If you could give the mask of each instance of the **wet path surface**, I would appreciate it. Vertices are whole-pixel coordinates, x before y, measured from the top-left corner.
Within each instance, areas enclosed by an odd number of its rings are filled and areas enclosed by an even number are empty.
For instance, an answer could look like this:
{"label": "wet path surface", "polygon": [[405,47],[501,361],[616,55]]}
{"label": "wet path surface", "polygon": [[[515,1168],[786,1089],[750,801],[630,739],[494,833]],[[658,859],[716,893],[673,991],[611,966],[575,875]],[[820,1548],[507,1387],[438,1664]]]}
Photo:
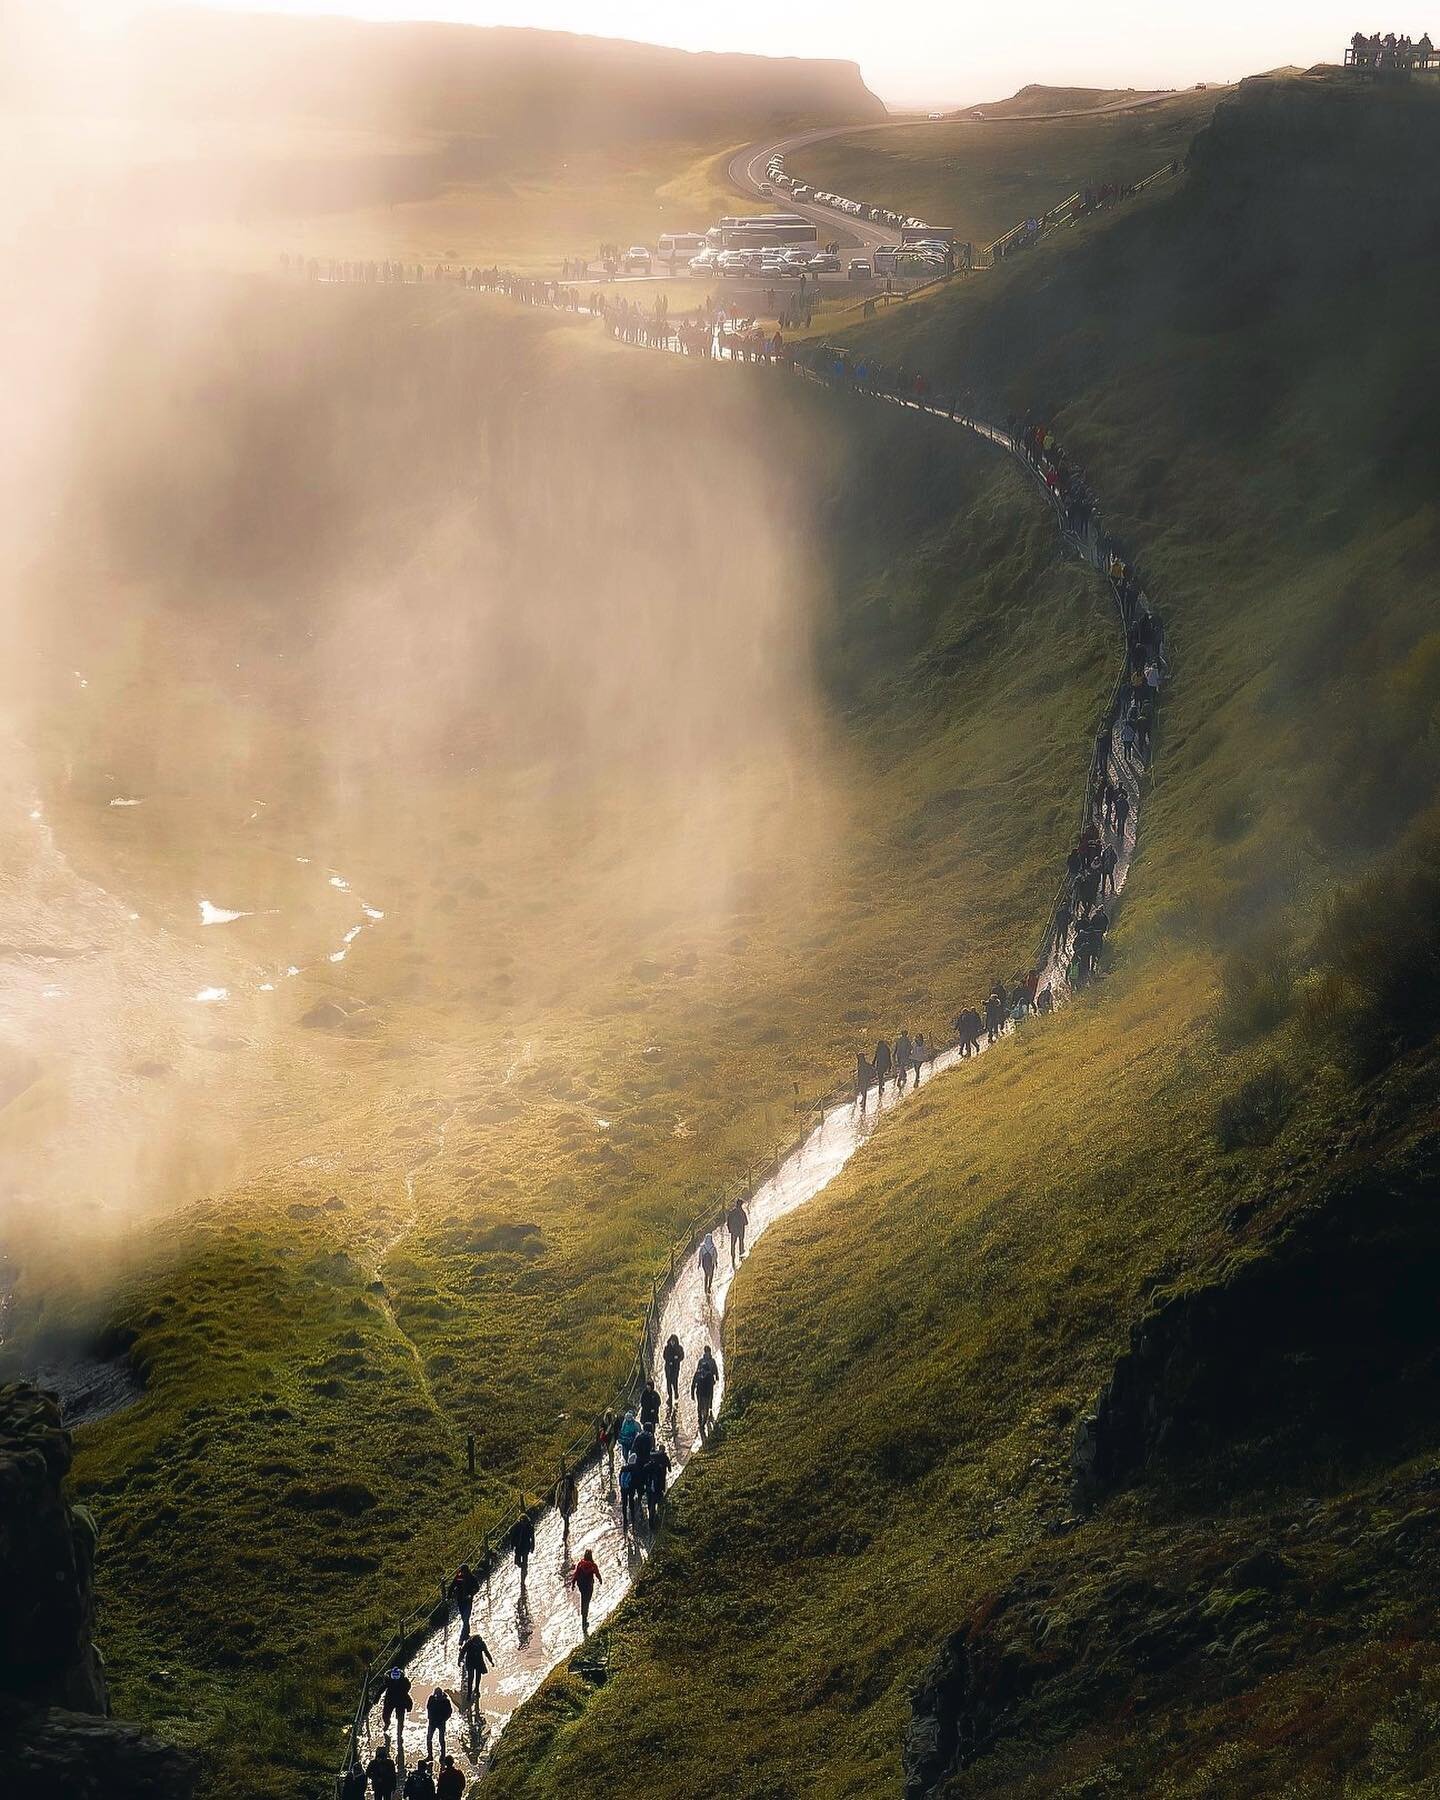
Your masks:
{"label": "wet path surface", "polygon": [[[576,1558],[588,1549],[602,1572],[588,1615],[592,1631],[614,1612],[640,1574],[654,1544],[648,1524],[626,1529],[611,1466],[602,1459],[577,1472],[579,1499],[567,1532],[553,1505],[535,1515],[535,1548],[523,1581],[512,1554],[499,1552],[475,1604],[472,1621],[495,1659],[468,1708],[464,1707],[458,1662],[459,1624],[453,1612],[401,1662],[410,1680],[414,1706],[399,1737],[393,1720],[388,1735],[399,1751],[401,1776],[427,1753],[426,1697],[440,1687],[455,1707],[444,1746],[470,1780],[483,1775],[496,1740],[517,1710],[584,1641],[578,1600],[567,1578]],[[659,1349],[673,1332],[686,1350],[678,1404],[662,1414],[660,1435],[672,1460],[671,1487],[702,1447],[688,1378],[707,1343],[722,1367],[714,1405],[718,1413],[724,1394],[723,1326],[735,1273],[723,1232],[716,1226],[720,1263],[708,1298],[693,1248],[660,1292],[661,1308],[649,1372],[656,1387],[665,1392]],[[892,1083],[864,1115],[853,1101],[831,1107],[807,1138],[747,1200],[749,1254],[771,1226],[824,1190],[878,1126],[915,1094],[913,1083],[902,1097]],[[1112,892],[1102,897],[1111,909],[1129,874],[1140,807],[1138,771],[1112,752],[1106,767],[1108,778],[1127,789],[1132,803],[1124,833],[1104,832],[1117,853]],[[978,419],[959,417],[940,406],[873,392],[864,396],[896,404],[970,431],[1015,457],[1055,511],[1043,484],[1008,434]],[[1048,936],[1040,980],[1058,1008],[1069,996],[1065,955],[1056,953]],[[365,1761],[385,1733],[379,1704],[361,1713],[357,1748]],[[968,1060],[953,1046],[929,1062],[920,1086],[951,1073]],[[1063,541],[1093,567],[1099,565],[1096,541],[1070,535],[1056,514]],[[715,360],[742,361],[729,347],[716,335]],[[1033,1016],[1004,1032],[1043,1030],[1044,1020]],[[650,347],[676,351],[675,342]]]}
{"label": "wet path surface", "polygon": [[[438,1686],[450,1696],[455,1708],[445,1746],[470,1779],[483,1773],[495,1741],[516,1711],[583,1642],[578,1598],[566,1579],[576,1557],[588,1549],[602,1571],[589,1613],[592,1632],[620,1605],[651,1553],[653,1537],[646,1523],[627,1531],[610,1467],[603,1459],[578,1475],[579,1501],[567,1534],[553,1505],[537,1519],[535,1547],[524,1583],[512,1555],[503,1552],[476,1600],[472,1621],[495,1658],[470,1709],[462,1707],[458,1620],[453,1614],[404,1661],[415,1701],[400,1744],[404,1772],[426,1754],[425,1700]],[[708,1298],[697,1258],[689,1256],[663,1291],[656,1345],[676,1334],[685,1348],[679,1402],[662,1413],[660,1436],[672,1459],[671,1487],[702,1447],[688,1378],[707,1343],[722,1366],[716,1411],[724,1393],[723,1324],[735,1276],[725,1236],[717,1227],[720,1260]],[[749,1199],[748,1255],[772,1225],[819,1194],[842,1170],[877,1127],[914,1096],[914,1084],[900,1097],[892,1083],[863,1116],[853,1101],[831,1107],[804,1142]],[[921,1087],[968,1062],[953,1047],[939,1054],[926,1068]],[[384,1733],[379,1705],[367,1713],[360,1747],[365,1761]],[[1041,974],[1059,1005],[1068,993],[1061,964],[1053,955]],[[1123,887],[1134,846],[1133,811],[1116,867],[1116,889]],[[665,1384],[657,1353],[649,1374],[662,1394]],[[1012,1031],[1042,1030],[1044,1021],[1033,1017]]]}

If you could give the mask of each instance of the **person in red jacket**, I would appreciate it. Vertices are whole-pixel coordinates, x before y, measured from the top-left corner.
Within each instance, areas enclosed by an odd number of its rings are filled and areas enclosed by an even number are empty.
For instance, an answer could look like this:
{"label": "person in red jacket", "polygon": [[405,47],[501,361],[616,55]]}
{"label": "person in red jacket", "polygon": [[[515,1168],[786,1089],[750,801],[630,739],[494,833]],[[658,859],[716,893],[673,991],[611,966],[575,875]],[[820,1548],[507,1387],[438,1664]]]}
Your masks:
{"label": "person in red jacket", "polygon": [[591,1552],[587,1547],[568,1578],[579,1595],[581,1606],[582,1632],[588,1635],[588,1616],[595,1586],[603,1584],[599,1566]]}

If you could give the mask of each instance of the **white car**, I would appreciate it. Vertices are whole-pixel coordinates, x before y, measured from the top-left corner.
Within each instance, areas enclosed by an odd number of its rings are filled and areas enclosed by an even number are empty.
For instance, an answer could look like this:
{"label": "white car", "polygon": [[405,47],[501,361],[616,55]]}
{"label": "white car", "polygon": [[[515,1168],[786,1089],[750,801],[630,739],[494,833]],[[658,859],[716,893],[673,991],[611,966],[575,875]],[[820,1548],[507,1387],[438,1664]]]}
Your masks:
{"label": "white car", "polygon": [[626,271],[637,269],[647,272],[651,269],[652,259],[649,249],[641,245],[632,245],[626,253],[622,264]]}
{"label": "white car", "polygon": [[712,249],[707,249],[700,252],[689,260],[688,268],[699,273],[714,270],[718,260],[718,253]]}

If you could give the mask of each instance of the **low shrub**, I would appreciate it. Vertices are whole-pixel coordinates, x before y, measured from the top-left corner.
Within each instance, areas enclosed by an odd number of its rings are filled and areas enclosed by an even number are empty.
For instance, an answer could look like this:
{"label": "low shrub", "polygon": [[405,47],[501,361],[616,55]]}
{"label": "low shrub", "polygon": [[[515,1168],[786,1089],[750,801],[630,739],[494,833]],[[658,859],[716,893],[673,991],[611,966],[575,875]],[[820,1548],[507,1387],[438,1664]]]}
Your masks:
{"label": "low shrub", "polygon": [[1290,1010],[1294,986],[1293,951],[1289,939],[1273,931],[1229,954],[1221,967],[1222,996],[1216,1019],[1216,1035],[1223,1047],[1234,1048],[1271,1033],[1284,1021]]}
{"label": "low shrub", "polygon": [[1314,969],[1296,1013],[1300,1029],[1316,1048],[1356,1079],[1367,1079],[1407,1052],[1424,1046],[1440,1032],[1440,819],[1416,835],[1377,872],[1345,890],[1328,907],[1313,951]]}
{"label": "low shrub", "polygon": [[1294,1104],[1294,1089],[1279,1064],[1271,1063],[1243,1083],[1237,1090],[1220,1101],[1215,1112],[1215,1134],[1220,1147],[1226,1151],[1266,1144],[1272,1141],[1287,1119]]}

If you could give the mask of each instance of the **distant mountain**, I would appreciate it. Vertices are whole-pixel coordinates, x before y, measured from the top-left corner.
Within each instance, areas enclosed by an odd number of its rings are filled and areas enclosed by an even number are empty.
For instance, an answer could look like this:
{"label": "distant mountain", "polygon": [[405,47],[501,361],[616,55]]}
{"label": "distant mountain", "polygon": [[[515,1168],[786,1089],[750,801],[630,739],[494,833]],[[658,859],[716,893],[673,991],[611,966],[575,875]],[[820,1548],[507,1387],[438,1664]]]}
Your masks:
{"label": "distant mountain", "polygon": [[1166,96],[1159,91],[1151,90],[1055,87],[1029,83],[1008,99],[976,105],[962,110],[953,116],[961,118],[1030,118],[1064,114],[1124,109],[1128,106],[1149,104]]}
{"label": "distant mountain", "polygon": [[151,116],[293,120],[369,128],[431,128],[513,139],[516,143],[585,146],[641,137],[710,137],[737,122],[745,130],[794,121],[861,122],[886,117],[885,105],[864,86],[858,66],[849,62],[724,54],[699,54],[636,43],[537,30],[171,10],[144,16],[132,26],[123,47],[130,104]]}

